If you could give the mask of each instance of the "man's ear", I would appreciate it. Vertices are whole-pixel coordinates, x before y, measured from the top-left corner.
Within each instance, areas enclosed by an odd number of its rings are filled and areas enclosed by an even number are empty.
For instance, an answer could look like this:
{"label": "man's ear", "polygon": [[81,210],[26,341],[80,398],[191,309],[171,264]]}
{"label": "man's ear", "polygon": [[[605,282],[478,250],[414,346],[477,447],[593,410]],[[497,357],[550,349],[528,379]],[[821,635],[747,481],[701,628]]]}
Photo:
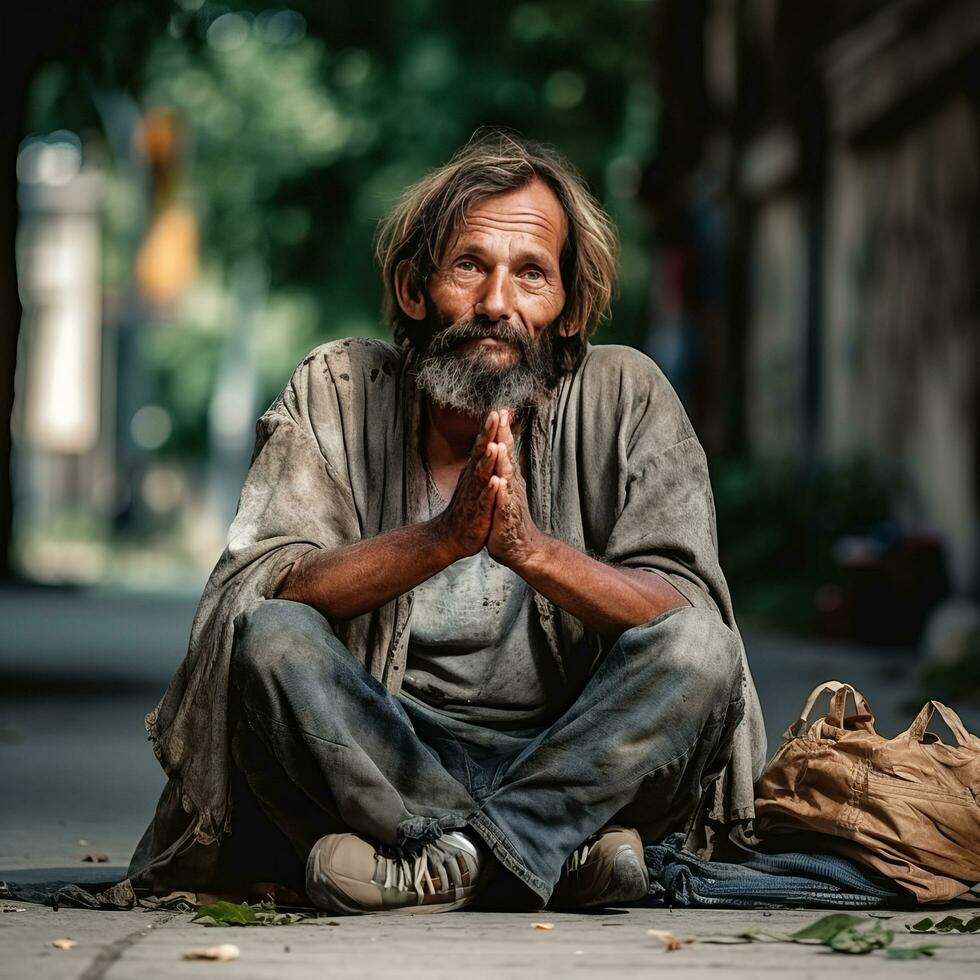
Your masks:
{"label": "man's ear", "polygon": [[412,281],[411,272],[411,266],[409,260],[402,260],[396,267],[394,278],[395,294],[399,306],[404,313],[411,318],[418,321],[425,319],[427,311],[425,297]]}

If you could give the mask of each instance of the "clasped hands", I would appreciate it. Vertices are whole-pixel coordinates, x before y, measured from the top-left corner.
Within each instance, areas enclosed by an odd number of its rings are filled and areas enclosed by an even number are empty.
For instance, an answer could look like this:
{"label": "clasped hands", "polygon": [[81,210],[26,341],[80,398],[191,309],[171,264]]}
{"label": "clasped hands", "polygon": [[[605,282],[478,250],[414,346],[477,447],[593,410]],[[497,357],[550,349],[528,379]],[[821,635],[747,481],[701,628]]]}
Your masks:
{"label": "clasped hands", "polygon": [[485,546],[494,560],[515,570],[522,568],[539,553],[546,537],[537,527],[531,517],[527,501],[526,484],[515,457],[511,410],[505,408],[490,413],[474,444],[471,455],[459,477],[452,499],[439,518],[447,540],[452,544],[456,558],[474,555]]}

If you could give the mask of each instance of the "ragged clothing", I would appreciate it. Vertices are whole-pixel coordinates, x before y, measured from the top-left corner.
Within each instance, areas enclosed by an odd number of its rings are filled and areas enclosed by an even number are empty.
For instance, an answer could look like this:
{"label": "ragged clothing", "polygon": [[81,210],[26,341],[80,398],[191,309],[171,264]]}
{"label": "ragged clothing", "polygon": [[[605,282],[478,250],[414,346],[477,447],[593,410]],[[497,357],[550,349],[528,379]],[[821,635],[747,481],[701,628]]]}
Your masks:
{"label": "ragged clothing", "polygon": [[[421,398],[410,353],[380,341],[352,339],[325,344],[308,355],[257,425],[256,448],[225,550],[207,582],[195,619],[186,656],[158,707],[146,717],[150,738],[169,779],[152,822],[132,859],[130,873],[134,887],[155,892],[212,887],[222,844],[231,829],[228,676],[237,620],[274,594],[288,567],[309,550],[338,548],[424,518],[426,494],[419,442]],[[715,613],[738,636],[729,594],[718,562],[713,503],[704,453],[674,392],[655,364],[634,349],[609,345],[589,348],[583,361],[527,416],[528,494],[532,517],[542,530],[607,562],[650,570],[665,577],[697,608]],[[753,783],[765,763],[765,729],[754,685],[742,650],[744,716],[735,733],[730,763],[706,793],[698,839],[709,848],[713,832],[753,818]],[[398,693],[405,675],[414,596],[410,591],[370,613],[332,626],[347,649],[389,692]],[[598,636],[586,631],[581,622],[535,593],[534,608],[560,683],[570,702],[583,689],[603,649]]]}
{"label": "ragged clothing", "polygon": [[[534,607],[534,593],[530,586],[512,570],[494,561],[485,548],[476,554],[456,561],[415,588],[406,668],[401,693],[455,718],[506,730],[551,722],[562,709],[560,678]],[[427,517],[437,516],[446,506],[427,471],[429,506]]]}
{"label": "ragged clothing", "polygon": [[[320,613],[303,603],[272,599],[240,619],[231,663],[233,759],[244,784],[235,806],[267,815],[266,827],[240,843],[237,823],[231,841],[240,856],[233,869],[245,882],[270,877],[301,889],[307,858],[320,836],[353,830],[384,845],[410,847],[464,826],[481,839],[508,874],[493,876],[480,900],[500,908],[534,910],[548,903],[569,853],[603,826],[622,823],[651,841],[688,826],[700,792],[726,762],[742,709],[739,641],[712,613],[686,606],[669,609],[651,622],[622,632],[569,708],[551,725],[502,731],[461,720],[387,690],[363,670]],[[270,855],[271,846],[284,839],[291,854]]]}
{"label": "ragged clothing", "polygon": [[504,729],[542,724],[553,721],[562,705],[560,678],[534,608],[533,589],[513,571],[496,563],[485,550],[455,562],[440,573],[416,587],[405,677],[402,692],[455,718]]}

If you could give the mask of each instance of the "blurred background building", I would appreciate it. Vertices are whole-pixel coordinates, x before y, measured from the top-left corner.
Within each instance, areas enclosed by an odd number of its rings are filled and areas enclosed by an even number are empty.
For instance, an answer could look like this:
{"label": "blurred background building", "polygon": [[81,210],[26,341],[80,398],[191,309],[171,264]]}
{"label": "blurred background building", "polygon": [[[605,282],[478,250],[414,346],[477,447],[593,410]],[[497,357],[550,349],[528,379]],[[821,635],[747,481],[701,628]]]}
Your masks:
{"label": "blurred background building", "polygon": [[623,239],[621,296],[597,341],[633,344],[654,356],[682,396],[712,463],[722,556],[740,618],[750,626],[872,645],[928,648],[933,690],[980,688],[980,285],[980,2],[976,0],[640,0],[505,2],[471,11],[444,0],[377,0],[363,5],[147,0],[45,3],[17,10],[5,66],[9,122],[5,127],[0,407],[12,417],[0,436],[0,573],[10,588],[67,586],[194,598],[220,551],[251,451],[255,420],[309,348],[337,336],[383,335],[371,242],[377,220],[407,184],[446,158],[480,125],[505,125],[559,147],[580,169],[615,219]]}

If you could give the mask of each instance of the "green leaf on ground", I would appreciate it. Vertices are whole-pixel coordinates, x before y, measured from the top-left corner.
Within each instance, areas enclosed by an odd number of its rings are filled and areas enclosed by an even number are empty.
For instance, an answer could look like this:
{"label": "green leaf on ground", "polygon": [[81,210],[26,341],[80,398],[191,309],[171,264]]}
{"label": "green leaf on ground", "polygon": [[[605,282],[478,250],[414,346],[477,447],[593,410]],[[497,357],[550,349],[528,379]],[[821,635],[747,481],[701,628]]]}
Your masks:
{"label": "green leaf on ground", "polygon": [[263,902],[256,905],[250,905],[246,903],[237,904],[220,901],[209,905],[201,906],[191,922],[208,927],[251,926],[278,926],[289,925],[299,921],[307,916],[302,913],[279,912],[272,902]]}
{"label": "green leaf on ground", "polygon": [[895,960],[913,960],[922,958],[933,957],[938,947],[935,943],[912,947],[891,947],[886,952],[887,958]]}
{"label": "green leaf on ground", "polygon": [[201,906],[192,921],[199,924],[212,926],[251,925],[257,924],[256,911],[246,903],[236,904],[225,901],[219,901],[208,905]]}
{"label": "green leaf on ground", "polygon": [[789,938],[795,942],[822,944],[826,944],[842,931],[857,925],[861,921],[860,917],[845,913],[834,913],[825,916],[806,927],[791,934]]}
{"label": "green leaf on ground", "polygon": [[951,915],[937,921],[927,917],[905,927],[910,931],[916,933],[949,933],[953,932],[966,933],[974,933],[980,931],[980,913],[970,918],[966,919]]}
{"label": "green leaf on ground", "polygon": [[890,930],[876,924],[862,930],[854,927],[848,927],[835,934],[827,943],[834,951],[851,954],[867,954],[876,949],[881,949],[890,945],[894,938],[894,933]]}
{"label": "green leaf on ground", "polygon": [[[735,936],[701,940],[710,943],[766,943],[781,942],[825,946],[835,952],[860,955],[889,947],[894,938],[894,932],[877,922],[846,913],[832,913],[793,933],[787,934],[766,930],[748,930]],[[932,955],[928,952],[899,958],[915,958],[919,955]]]}

